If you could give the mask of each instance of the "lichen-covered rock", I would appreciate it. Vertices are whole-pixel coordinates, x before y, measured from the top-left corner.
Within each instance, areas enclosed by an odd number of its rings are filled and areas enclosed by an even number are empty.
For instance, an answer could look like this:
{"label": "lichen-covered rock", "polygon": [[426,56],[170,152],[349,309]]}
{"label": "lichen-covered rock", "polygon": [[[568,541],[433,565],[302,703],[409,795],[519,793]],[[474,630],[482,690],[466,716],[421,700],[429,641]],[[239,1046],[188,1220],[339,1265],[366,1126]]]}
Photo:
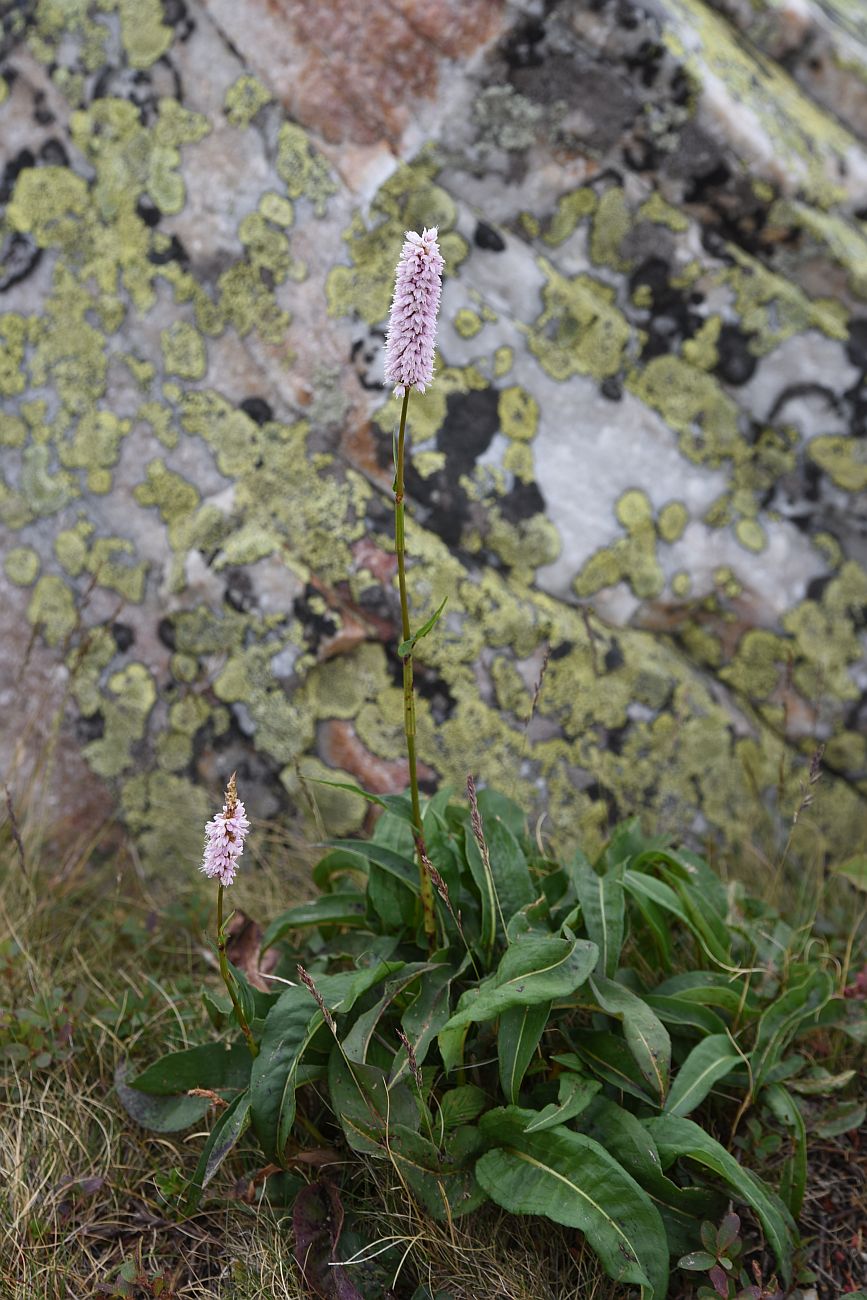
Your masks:
{"label": "lichen-covered rock", "polygon": [[16,6],[4,19],[0,61],[0,521],[5,539],[0,585],[8,620],[0,644],[6,763],[54,746],[53,812],[96,816],[109,787],[153,868],[197,856],[204,814],[234,766],[254,817],[306,809],[312,791],[334,831],[358,828],[365,807],[349,793],[303,779],[354,779],[382,792],[405,784],[389,468],[396,406],[383,387],[381,344],[403,230],[438,225],[446,269],[436,383],[411,403],[411,597],[419,623],[448,595],[448,614],[418,652],[418,723],[425,782],[463,784],[468,769],[548,812],[542,831],[555,844],[601,839],[612,819],[636,808],[669,830],[767,845],[787,834],[812,752],[824,742],[825,781],[801,823],[805,852],[853,851],[863,838],[867,797],[867,224],[867,33],[842,0],[769,2],[413,0],[352,6],[318,0],[100,0]]}

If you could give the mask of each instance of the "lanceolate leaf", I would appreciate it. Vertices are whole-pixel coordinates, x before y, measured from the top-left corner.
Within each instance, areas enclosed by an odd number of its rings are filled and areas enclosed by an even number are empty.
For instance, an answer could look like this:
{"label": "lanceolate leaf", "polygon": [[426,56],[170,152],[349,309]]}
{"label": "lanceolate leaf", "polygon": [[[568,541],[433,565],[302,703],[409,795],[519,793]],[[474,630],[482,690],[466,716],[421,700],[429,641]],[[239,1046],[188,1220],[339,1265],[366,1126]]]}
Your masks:
{"label": "lanceolate leaf", "polygon": [[724,1020],[708,1007],[696,1002],[681,998],[650,993],[643,996],[647,1003],[665,1025],[674,1027],[678,1031],[685,1029],[697,1030],[701,1035],[725,1034],[727,1026]]}
{"label": "lanceolate leaf", "polygon": [[551,1006],[551,1001],[531,1006],[516,1006],[504,1012],[500,1017],[498,1031],[498,1049],[500,1081],[503,1091],[510,1102],[517,1104],[523,1077],[536,1049],[549,1017]]}
{"label": "lanceolate leaf", "polygon": [[596,1097],[581,1116],[580,1129],[603,1145],[649,1194],[663,1218],[672,1254],[680,1254],[695,1247],[699,1239],[701,1220],[718,1218],[722,1208],[722,1199],[716,1192],[694,1186],[680,1187],[662,1172],[659,1154],[647,1128],[631,1113],[607,1098]]}
{"label": "lanceolate leaf", "polygon": [[695,1046],[681,1066],[673,1083],[664,1107],[666,1113],[678,1116],[686,1116],[702,1102],[717,1081],[743,1063],[743,1058],[736,1050],[727,1034],[709,1036]]}
{"label": "lanceolate leaf", "polygon": [[[420,977],[418,993],[413,1001],[406,1009],[401,1020],[401,1027],[412,1045],[419,1065],[424,1063],[431,1044],[446,1024],[450,1014],[450,988],[452,980],[462,972],[466,962],[456,970],[449,962],[441,964],[435,964]],[[406,1052],[402,1049],[397,1058],[393,1079],[399,1078],[408,1068]]]}
{"label": "lanceolate leaf", "polygon": [[129,1086],[125,1081],[126,1069],[122,1063],[115,1073],[115,1089],[123,1107],[134,1121],[150,1131],[164,1133],[174,1133],[189,1128],[206,1114],[212,1104],[208,1098],[178,1094],[163,1096],[143,1092]]}
{"label": "lanceolate leaf", "polygon": [[782,1193],[792,1215],[797,1221],[802,1209],[807,1177],[807,1140],[805,1123],[798,1103],[787,1089],[780,1084],[773,1084],[764,1091],[764,1100],[778,1120],[791,1129],[794,1141],[794,1153],[784,1168]]}
{"label": "lanceolate leaf", "polygon": [[325,894],[310,902],[293,907],[280,915],[269,925],[263,937],[261,948],[263,952],[295,929],[333,925],[348,927],[362,927],[365,922],[365,902],[363,894],[357,891],[346,891],[341,893]]}
{"label": "lanceolate leaf", "polygon": [[560,1076],[559,1083],[558,1102],[549,1104],[528,1124],[526,1132],[535,1132],[565,1124],[580,1114],[591,1102],[602,1086],[598,1080],[591,1079],[569,1072]]}
{"label": "lanceolate leaf", "polygon": [[665,1168],[677,1158],[687,1158],[717,1174],[729,1187],[734,1198],[751,1206],[758,1216],[786,1283],[791,1280],[791,1264],[795,1241],[795,1226],[790,1214],[780,1199],[749,1170],[741,1166],[736,1159],[698,1125],[685,1118],[666,1115],[643,1121],[656,1145]]}
{"label": "lanceolate leaf", "polygon": [[185,1092],[193,1088],[205,1088],[215,1091],[243,1089],[249,1081],[252,1057],[244,1043],[236,1043],[227,1048],[226,1043],[212,1043],[167,1054],[146,1069],[129,1082],[130,1086],[140,1091],[163,1096]]}
{"label": "lanceolate leaf", "polygon": [[825,1005],[833,995],[833,981],[827,970],[812,971],[803,982],[788,990],[765,1011],[758,1024],[755,1046],[751,1056],[751,1061],[756,1087],[760,1087],[769,1072],[780,1060],[789,1045],[801,1030]]}
{"label": "lanceolate leaf", "polygon": [[[280,1164],[295,1117],[295,1095],[298,1069],[306,1049],[323,1024],[323,1017],[309,991],[301,984],[286,989],[270,1011],[265,1023],[259,1054],[253,1063],[251,1079],[252,1116],[254,1128],[266,1154]],[[401,967],[401,963],[380,963],[373,968],[336,975],[316,977],[316,985],[327,1007],[334,1013],[349,1011],[359,995]]]}
{"label": "lanceolate leaf", "polygon": [[248,1088],[235,1099],[218,1117],[201,1153],[196,1169],[191,1179],[189,1191],[186,1200],[187,1213],[193,1213],[197,1207],[202,1193],[232,1149],[250,1125],[251,1111],[250,1093]]}
{"label": "lanceolate leaf", "polygon": [[629,1049],[623,1039],[605,1031],[584,1030],[575,1038],[576,1053],[559,1054],[553,1059],[569,1068],[581,1070],[586,1065],[599,1077],[624,1093],[650,1105],[654,1104],[653,1099]]}
{"label": "lanceolate leaf", "polygon": [[420,892],[418,869],[415,863],[381,844],[371,841],[342,840],[337,839],[329,841],[331,847],[358,854],[364,860],[375,864],[415,893]]}
{"label": "lanceolate leaf", "polygon": [[626,1040],[643,1076],[647,1081],[661,1105],[664,1101],[668,1085],[671,1055],[670,1038],[662,1023],[642,998],[623,986],[602,976],[590,978],[590,985],[599,1004],[606,1013],[622,1020]]}
{"label": "lanceolate leaf", "polygon": [[598,950],[595,944],[582,940],[541,936],[530,933],[515,942],[504,955],[495,974],[482,984],[473,998],[462,997],[457,1010],[448,1023],[447,1029],[455,1028],[466,1023],[491,1019],[514,1006],[533,1005],[569,996],[585,983],[597,960]]}
{"label": "lanceolate leaf", "polygon": [[648,1300],[662,1300],[666,1293],[668,1278],[668,1251],[662,1219],[648,1196],[614,1158],[596,1141],[563,1127],[534,1132],[525,1131],[537,1114],[514,1106],[488,1112],[479,1123],[483,1137],[491,1148],[475,1165],[478,1181],[493,1200],[512,1213],[541,1215],[582,1231],[610,1277],[641,1285]]}
{"label": "lanceolate leaf", "polygon": [[409,1128],[417,1127],[419,1120],[418,1106],[408,1087],[402,1083],[389,1084],[385,1072],[369,1064],[348,1062],[336,1043],[329,1058],[328,1083],[331,1104],[352,1150],[385,1158],[388,1154],[388,1139],[396,1124]]}
{"label": "lanceolate leaf", "polygon": [[702,971],[691,971],[667,979],[654,990],[655,995],[673,997],[707,1006],[718,1007],[733,1015],[740,1013],[752,1014],[759,1008],[755,996],[750,994],[742,978],[734,978],[720,972]]}
{"label": "lanceolate leaf", "polygon": [[585,927],[590,938],[599,948],[598,972],[607,976],[613,976],[617,968],[624,935],[625,907],[621,868],[615,867],[603,875],[598,874],[580,854],[569,868],[583,914]]}

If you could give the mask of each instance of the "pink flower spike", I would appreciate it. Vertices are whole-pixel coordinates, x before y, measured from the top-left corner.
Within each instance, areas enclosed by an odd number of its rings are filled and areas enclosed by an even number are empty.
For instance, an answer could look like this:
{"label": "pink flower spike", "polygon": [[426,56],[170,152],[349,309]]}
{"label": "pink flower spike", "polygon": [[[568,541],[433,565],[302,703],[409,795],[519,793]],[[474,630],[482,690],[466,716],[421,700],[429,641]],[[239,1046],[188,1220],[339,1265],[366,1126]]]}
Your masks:
{"label": "pink flower spike", "polygon": [[386,340],[385,382],[394,385],[394,393],[400,397],[410,387],[423,393],[433,378],[434,350],[444,262],[437,241],[437,227],[421,232],[407,231],[398,266]]}
{"label": "pink flower spike", "polygon": [[206,840],[201,871],[210,878],[217,878],[224,887],[229,887],[233,882],[239,860],[243,851],[245,838],[250,828],[243,803],[237,797],[236,779],[234,772],[228,785],[222,812],[206,823]]}

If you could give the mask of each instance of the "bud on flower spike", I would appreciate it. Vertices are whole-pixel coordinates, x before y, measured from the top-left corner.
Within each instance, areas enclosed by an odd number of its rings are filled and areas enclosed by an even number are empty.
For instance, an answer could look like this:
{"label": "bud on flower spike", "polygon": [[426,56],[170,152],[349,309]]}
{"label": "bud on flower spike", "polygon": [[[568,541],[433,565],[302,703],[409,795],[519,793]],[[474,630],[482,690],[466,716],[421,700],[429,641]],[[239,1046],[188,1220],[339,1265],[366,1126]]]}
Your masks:
{"label": "bud on flower spike", "polygon": [[443,261],[437,241],[437,228],[423,230],[421,235],[413,231],[407,232],[396,274],[396,280],[386,341],[385,382],[394,385],[395,395],[402,396],[406,389],[416,387],[421,393],[432,380],[438,308],[440,302]]}
{"label": "bud on flower spike", "polygon": [[223,811],[206,824],[206,842],[201,870],[208,877],[217,878],[225,888],[233,883],[238,861],[242,855],[245,838],[250,827],[243,802],[238,799],[235,774],[233,773],[227,788]]}

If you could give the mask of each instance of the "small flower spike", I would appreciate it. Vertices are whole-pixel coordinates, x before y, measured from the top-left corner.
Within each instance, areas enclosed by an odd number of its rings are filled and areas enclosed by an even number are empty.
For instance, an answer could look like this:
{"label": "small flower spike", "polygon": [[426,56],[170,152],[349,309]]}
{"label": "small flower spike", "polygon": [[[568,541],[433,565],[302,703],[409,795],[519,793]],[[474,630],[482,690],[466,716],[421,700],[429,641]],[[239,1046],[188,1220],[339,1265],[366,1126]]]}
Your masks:
{"label": "small flower spike", "polygon": [[434,353],[443,264],[437,240],[437,228],[423,230],[421,235],[413,231],[407,232],[398,266],[386,340],[385,383],[394,385],[394,393],[401,397],[407,389],[414,388],[423,393],[433,377]]}
{"label": "small flower spike", "polygon": [[243,803],[237,797],[236,777],[233,772],[226,791],[226,799],[221,813],[206,824],[206,840],[201,871],[210,878],[217,878],[224,887],[230,886],[233,882],[239,860],[243,851],[245,838],[250,828]]}

